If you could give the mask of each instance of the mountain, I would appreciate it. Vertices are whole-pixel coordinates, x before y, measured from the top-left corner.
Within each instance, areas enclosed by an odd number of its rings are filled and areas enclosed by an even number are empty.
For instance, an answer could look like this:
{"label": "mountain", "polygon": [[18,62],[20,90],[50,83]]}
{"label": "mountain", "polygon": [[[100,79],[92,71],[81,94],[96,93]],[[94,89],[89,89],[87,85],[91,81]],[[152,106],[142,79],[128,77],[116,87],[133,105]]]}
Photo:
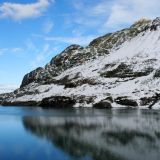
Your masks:
{"label": "mountain", "polygon": [[160,104],[160,35],[160,17],[153,20],[142,19],[136,22],[129,28],[113,33],[109,33],[92,41],[86,48],[78,45],[72,45],[67,48],[61,53],[55,57],[43,68],[39,68],[25,75],[20,88],[9,94],[2,94],[0,97],[0,103],[3,105],[32,105],[66,107],[96,107],[100,108],[109,107],[119,107],[126,106],[146,108],[159,108]]}

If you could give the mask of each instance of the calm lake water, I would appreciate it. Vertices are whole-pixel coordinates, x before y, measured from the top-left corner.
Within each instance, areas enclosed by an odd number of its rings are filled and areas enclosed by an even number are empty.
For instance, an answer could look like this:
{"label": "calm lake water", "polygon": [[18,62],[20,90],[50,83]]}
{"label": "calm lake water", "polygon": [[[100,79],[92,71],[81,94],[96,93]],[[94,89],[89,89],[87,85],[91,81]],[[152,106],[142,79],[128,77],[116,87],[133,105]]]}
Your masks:
{"label": "calm lake water", "polygon": [[67,160],[132,160],[160,160],[160,111],[149,110],[129,109],[95,110],[97,109],[80,109],[56,110],[26,107],[0,107],[0,160]]}

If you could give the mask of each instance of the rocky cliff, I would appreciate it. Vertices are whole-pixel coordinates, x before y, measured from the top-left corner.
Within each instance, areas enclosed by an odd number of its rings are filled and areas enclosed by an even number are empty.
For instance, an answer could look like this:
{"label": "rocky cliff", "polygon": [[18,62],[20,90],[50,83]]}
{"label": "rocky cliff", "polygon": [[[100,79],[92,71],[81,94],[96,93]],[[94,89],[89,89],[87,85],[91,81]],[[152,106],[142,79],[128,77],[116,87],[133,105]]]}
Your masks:
{"label": "rocky cliff", "polygon": [[35,105],[55,107],[96,107],[100,108],[109,107],[129,106],[134,107],[140,107],[159,108],[160,90],[160,32],[160,17],[153,20],[147,20],[143,19],[135,23],[129,28],[113,33],[107,34],[92,41],[86,48],[78,45],[72,45],[67,48],[61,53],[55,57],[43,68],[39,68],[25,75],[20,88],[11,93],[0,95],[0,103],[3,105]]}

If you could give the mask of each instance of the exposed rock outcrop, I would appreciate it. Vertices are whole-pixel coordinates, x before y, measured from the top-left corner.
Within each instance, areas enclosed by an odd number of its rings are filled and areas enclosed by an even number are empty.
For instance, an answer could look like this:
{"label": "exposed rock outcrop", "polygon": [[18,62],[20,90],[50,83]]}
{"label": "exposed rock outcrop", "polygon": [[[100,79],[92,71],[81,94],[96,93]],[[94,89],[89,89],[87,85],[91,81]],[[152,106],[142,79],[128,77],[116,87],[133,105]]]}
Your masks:
{"label": "exposed rock outcrop", "polygon": [[115,101],[116,103],[121,105],[130,106],[137,107],[138,105],[138,103],[134,100],[130,99],[127,97],[119,97],[115,99]]}

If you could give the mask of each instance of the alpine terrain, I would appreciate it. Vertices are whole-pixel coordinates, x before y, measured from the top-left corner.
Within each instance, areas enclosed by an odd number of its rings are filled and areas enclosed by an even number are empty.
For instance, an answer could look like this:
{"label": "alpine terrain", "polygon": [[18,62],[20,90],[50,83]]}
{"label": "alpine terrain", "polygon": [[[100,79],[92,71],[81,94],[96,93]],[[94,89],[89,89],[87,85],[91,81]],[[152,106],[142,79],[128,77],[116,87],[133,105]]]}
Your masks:
{"label": "alpine terrain", "polygon": [[72,45],[67,48],[61,53],[53,58],[44,68],[39,68],[25,75],[20,88],[13,92],[0,95],[0,105],[30,105],[37,106],[60,107],[91,107],[102,108],[121,107],[125,106],[147,108],[160,108],[160,31],[160,17],[153,20],[142,19],[136,22],[129,28],[113,33],[109,33],[92,41],[86,48],[78,45]]}

